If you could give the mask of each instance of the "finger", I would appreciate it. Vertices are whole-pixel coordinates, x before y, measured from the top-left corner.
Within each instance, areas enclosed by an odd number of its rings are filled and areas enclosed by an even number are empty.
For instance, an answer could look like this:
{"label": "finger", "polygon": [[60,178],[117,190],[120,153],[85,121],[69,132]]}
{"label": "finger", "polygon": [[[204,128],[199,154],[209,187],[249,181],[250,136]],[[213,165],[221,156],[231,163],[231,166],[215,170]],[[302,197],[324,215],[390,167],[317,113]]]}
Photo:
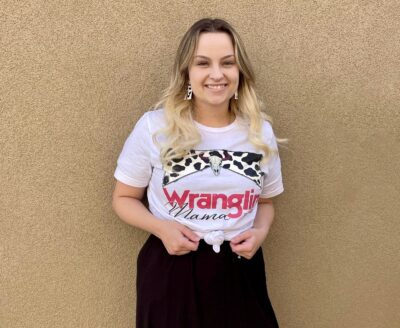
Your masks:
{"label": "finger", "polygon": [[184,226],[183,227],[181,231],[185,237],[191,241],[196,242],[198,242],[200,239],[200,237],[190,229]]}
{"label": "finger", "polygon": [[234,253],[242,252],[246,253],[247,252],[251,252],[254,247],[254,245],[251,241],[247,239],[247,240],[241,243],[237,244],[232,244],[231,247],[232,251],[236,252]]}
{"label": "finger", "polygon": [[170,254],[168,255],[184,255],[189,253],[193,250],[188,249],[188,248],[183,246],[183,245],[177,245],[168,249],[167,248],[167,252]]}
{"label": "finger", "polygon": [[179,252],[175,252],[169,253],[169,255],[174,256],[180,256],[185,255],[191,252],[192,251],[177,251]]}
{"label": "finger", "polygon": [[243,242],[248,239],[252,235],[250,231],[248,230],[244,232],[235,237],[231,240],[231,243],[235,244],[239,244]]}
{"label": "finger", "polygon": [[197,250],[199,244],[200,243],[196,242],[186,239],[185,238],[182,242],[182,246],[181,244],[182,249],[187,250],[193,251]]}
{"label": "finger", "polygon": [[238,255],[238,258],[242,258],[251,259],[254,254],[253,251],[236,251],[238,252],[233,252]]}
{"label": "finger", "polygon": [[176,252],[174,255],[180,256],[185,255],[191,252],[192,251],[178,251],[180,252]]}
{"label": "finger", "polygon": [[242,244],[237,244],[239,245],[234,245],[231,247],[232,251],[240,255],[239,253],[241,253],[248,252],[249,250],[247,246]]}

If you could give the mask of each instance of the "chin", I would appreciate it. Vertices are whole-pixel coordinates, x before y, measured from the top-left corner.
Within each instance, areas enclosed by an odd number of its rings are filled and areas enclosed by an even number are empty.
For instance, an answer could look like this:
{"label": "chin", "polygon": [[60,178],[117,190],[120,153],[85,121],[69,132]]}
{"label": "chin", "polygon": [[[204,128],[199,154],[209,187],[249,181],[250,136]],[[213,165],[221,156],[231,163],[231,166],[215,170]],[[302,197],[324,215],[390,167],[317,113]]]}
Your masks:
{"label": "chin", "polygon": [[229,104],[229,99],[225,99],[223,100],[212,100],[206,101],[206,103],[212,106],[220,106],[224,104]]}
{"label": "chin", "polygon": [[229,104],[230,98],[229,98],[225,96],[223,97],[219,97],[204,99],[204,103],[205,102],[211,105],[221,105],[225,103]]}

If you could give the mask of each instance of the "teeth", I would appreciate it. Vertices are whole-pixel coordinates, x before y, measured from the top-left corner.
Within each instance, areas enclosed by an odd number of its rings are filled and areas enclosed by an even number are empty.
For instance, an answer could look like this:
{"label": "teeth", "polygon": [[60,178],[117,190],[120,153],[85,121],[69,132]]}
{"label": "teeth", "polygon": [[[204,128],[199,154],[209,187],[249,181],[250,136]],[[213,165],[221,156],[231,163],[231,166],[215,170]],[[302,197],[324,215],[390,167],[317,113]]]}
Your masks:
{"label": "teeth", "polygon": [[208,88],[215,89],[221,89],[225,87],[225,84],[221,85],[207,85]]}

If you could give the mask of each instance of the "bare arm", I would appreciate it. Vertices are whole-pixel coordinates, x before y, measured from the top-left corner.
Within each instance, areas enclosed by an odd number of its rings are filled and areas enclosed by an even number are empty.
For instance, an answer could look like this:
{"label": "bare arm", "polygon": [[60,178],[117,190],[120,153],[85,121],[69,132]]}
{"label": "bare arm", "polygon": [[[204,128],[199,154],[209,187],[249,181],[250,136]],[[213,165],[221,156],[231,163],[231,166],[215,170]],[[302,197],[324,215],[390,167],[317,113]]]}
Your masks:
{"label": "bare arm", "polygon": [[157,218],[145,207],[141,201],[144,195],[145,188],[133,187],[117,181],[114,189],[112,205],[115,212],[124,222],[149,232],[161,239],[169,254],[174,255],[182,255],[197,249],[199,238],[194,232],[177,222],[166,220],[161,220]]}
{"label": "bare arm", "polygon": [[260,199],[253,227],[237,236],[231,240],[231,245],[232,251],[245,258],[250,259],[254,255],[265,239],[268,233],[273,222],[274,216],[274,208],[273,203],[271,199]]}

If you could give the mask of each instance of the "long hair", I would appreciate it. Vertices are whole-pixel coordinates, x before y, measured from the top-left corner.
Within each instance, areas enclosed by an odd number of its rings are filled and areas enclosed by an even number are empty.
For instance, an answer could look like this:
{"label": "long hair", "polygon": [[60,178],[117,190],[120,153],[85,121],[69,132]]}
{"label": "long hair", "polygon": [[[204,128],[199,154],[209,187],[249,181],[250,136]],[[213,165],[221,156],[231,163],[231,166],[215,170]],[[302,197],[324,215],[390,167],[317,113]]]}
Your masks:
{"label": "long hair", "polygon": [[222,32],[228,34],[232,41],[239,70],[238,100],[230,99],[229,110],[236,116],[244,118],[248,123],[248,139],[256,148],[262,151],[266,160],[275,151],[266,145],[262,140],[261,131],[263,120],[272,121],[263,111],[263,106],[255,91],[255,75],[242,41],[233,27],[227,22],[221,19],[204,18],[194,23],[185,34],[181,40],[175,58],[170,82],[161,99],[154,107],[159,108],[164,108],[166,119],[166,127],[155,134],[154,139],[157,143],[157,135],[162,134],[165,138],[165,142],[161,144],[161,159],[164,164],[174,158],[185,156],[190,149],[200,143],[201,137],[195,126],[192,114],[194,106],[193,100],[184,100],[189,81],[188,70],[196,51],[201,33],[212,32]]}

